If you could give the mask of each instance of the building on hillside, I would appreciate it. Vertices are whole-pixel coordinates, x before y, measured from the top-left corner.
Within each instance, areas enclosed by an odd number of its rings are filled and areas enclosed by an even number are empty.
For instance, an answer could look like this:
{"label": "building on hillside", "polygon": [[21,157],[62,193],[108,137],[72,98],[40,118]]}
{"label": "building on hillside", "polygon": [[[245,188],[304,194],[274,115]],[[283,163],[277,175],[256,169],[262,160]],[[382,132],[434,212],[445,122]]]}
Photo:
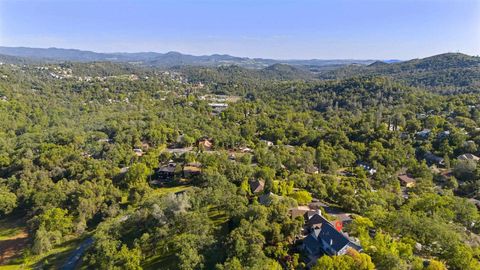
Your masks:
{"label": "building on hillside", "polygon": [[431,166],[431,165],[444,166],[445,164],[445,162],[443,158],[435,155],[433,153],[429,152],[425,153],[423,158],[427,163],[427,164]]}
{"label": "building on hillside", "polygon": [[365,163],[360,161],[357,161],[357,166],[361,167],[362,168],[368,173],[371,175],[374,175],[377,171],[377,170],[368,164]]}
{"label": "building on hillside", "polygon": [[339,230],[331,223],[322,216],[315,213],[307,222],[306,225],[309,232],[308,236],[303,241],[302,247],[309,259],[309,264],[314,263],[320,256],[325,255],[333,256],[340,255],[344,255],[348,249],[353,249],[357,251],[362,251],[362,247],[358,244],[354,242],[346,235]]}
{"label": "building on hillside", "polygon": [[137,148],[133,149],[133,150],[136,156],[140,157],[143,156],[144,153],[142,149],[138,148]]}
{"label": "building on hillside", "polygon": [[305,171],[308,174],[318,174],[319,172],[319,168],[315,166],[308,166]]}
{"label": "building on hillside", "polygon": [[202,171],[201,166],[202,166],[201,163],[197,162],[192,162],[184,165],[183,170],[183,177],[187,178],[192,176],[199,175],[200,175]]}
{"label": "building on hillside", "polygon": [[254,150],[248,147],[239,147],[238,150],[242,153],[252,153],[253,151]]}
{"label": "building on hillside", "polygon": [[477,162],[480,160],[480,158],[472,154],[468,153],[464,154],[463,154],[457,157],[458,160],[467,160],[467,161],[469,160]]}
{"label": "building on hillside", "polygon": [[212,111],[216,114],[223,112],[224,110],[228,108],[228,104],[226,103],[210,103],[208,104],[212,109]]}
{"label": "building on hillside", "polygon": [[[298,206],[289,209],[289,213],[293,220],[294,219],[298,217],[304,217],[308,212],[312,210],[309,206]],[[318,211],[320,211],[319,209]]]}
{"label": "building on hillside", "polygon": [[260,142],[264,143],[269,147],[273,146],[275,144],[273,142],[266,140],[260,140]]}
{"label": "building on hillside", "polygon": [[213,139],[205,137],[204,137],[197,140],[197,146],[198,148],[203,150],[208,151],[212,150],[213,146]]}
{"label": "building on hillside", "polygon": [[448,130],[440,132],[437,136],[437,138],[441,140],[444,139],[448,138],[450,136],[451,132]]}
{"label": "building on hillside", "polygon": [[421,131],[415,133],[417,139],[419,139],[423,140],[428,139],[431,133],[431,130],[429,129],[425,129]]}
{"label": "building on hillside", "polygon": [[276,202],[282,199],[282,196],[277,195],[271,192],[270,192],[263,194],[258,197],[258,202],[263,205],[268,206],[275,202]]}
{"label": "building on hillside", "polygon": [[168,164],[162,166],[157,170],[156,177],[160,182],[166,182],[173,181],[175,176],[175,172],[176,170],[177,164],[173,162],[169,162]]}
{"label": "building on hillside", "polygon": [[262,180],[254,180],[256,181],[252,181],[249,183],[251,192],[254,194],[258,194],[262,192],[264,192],[263,191],[265,187],[265,182]]}
{"label": "building on hillside", "polygon": [[410,188],[414,187],[416,184],[416,180],[408,175],[406,174],[400,174],[398,177],[399,180],[401,185],[405,187]]}

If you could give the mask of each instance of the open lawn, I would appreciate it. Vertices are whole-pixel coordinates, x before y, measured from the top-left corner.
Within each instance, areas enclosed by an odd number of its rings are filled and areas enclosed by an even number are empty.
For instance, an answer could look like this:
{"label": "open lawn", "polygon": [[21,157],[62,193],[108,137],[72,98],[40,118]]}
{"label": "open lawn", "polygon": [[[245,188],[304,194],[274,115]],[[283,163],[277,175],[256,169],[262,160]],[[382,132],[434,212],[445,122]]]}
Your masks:
{"label": "open lawn", "polygon": [[180,186],[165,187],[155,188],[150,196],[160,196],[165,195],[169,193],[175,193],[183,191],[185,191],[191,188],[190,186],[186,185],[178,185]]}

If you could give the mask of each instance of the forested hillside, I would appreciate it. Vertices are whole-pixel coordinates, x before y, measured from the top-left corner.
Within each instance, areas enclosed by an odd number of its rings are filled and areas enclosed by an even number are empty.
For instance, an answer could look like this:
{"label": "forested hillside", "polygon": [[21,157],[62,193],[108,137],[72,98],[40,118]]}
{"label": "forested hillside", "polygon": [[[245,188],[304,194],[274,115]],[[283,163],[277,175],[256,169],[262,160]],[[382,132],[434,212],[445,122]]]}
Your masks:
{"label": "forested hillside", "polygon": [[325,73],[320,76],[323,78],[332,79],[349,77],[363,75],[387,76],[404,81],[408,85],[440,90],[447,92],[454,93],[460,91],[477,91],[480,84],[480,57],[476,56],[471,56],[459,53],[447,53],[422,59],[416,59],[404,62],[387,64],[387,63],[377,61],[368,66],[349,66]]}
{"label": "forested hillside", "polygon": [[[375,63],[365,68],[348,68],[321,75],[328,80],[320,80],[302,69],[280,64],[262,69],[252,70],[236,66],[212,67],[184,67],[164,70],[107,62],[49,64],[45,63],[1,64],[0,69],[0,263],[0,268],[79,269],[376,269],[384,270],[480,269],[480,164],[480,106],[478,57],[448,54],[425,59],[389,64]],[[317,232],[330,227],[347,249],[336,248],[337,237],[319,251],[311,249],[311,237],[329,237]],[[453,87],[458,94],[443,93]]]}

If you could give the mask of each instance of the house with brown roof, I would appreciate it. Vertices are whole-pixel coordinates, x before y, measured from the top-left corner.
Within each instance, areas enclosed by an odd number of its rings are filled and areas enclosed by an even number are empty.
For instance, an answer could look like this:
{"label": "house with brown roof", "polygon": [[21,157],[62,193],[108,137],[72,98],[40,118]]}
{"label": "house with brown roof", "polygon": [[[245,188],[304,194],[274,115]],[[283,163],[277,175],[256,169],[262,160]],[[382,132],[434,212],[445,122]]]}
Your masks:
{"label": "house with brown roof", "polygon": [[175,172],[177,167],[177,164],[173,162],[169,162],[169,163],[162,166],[158,168],[157,173],[156,171],[155,178],[156,178],[161,182],[166,182],[173,181],[175,176]]}
{"label": "house with brown roof", "polygon": [[310,213],[314,212],[312,215],[315,213],[321,213],[320,210],[316,210],[312,209],[308,206],[298,206],[289,209],[289,214],[291,215],[292,219],[294,219],[298,217],[310,216],[311,215],[306,213]]}
{"label": "house with brown roof", "polygon": [[201,163],[197,162],[192,162],[184,165],[183,170],[183,176],[186,178],[196,175],[202,174],[200,173],[202,172],[201,165],[202,167]]}
{"label": "house with brown roof", "polygon": [[414,187],[416,183],[416,180],[408,175],[406,174],[402,174],[398,176],[398,180],[399,179],[401,185],[405,187],[410,188]]}

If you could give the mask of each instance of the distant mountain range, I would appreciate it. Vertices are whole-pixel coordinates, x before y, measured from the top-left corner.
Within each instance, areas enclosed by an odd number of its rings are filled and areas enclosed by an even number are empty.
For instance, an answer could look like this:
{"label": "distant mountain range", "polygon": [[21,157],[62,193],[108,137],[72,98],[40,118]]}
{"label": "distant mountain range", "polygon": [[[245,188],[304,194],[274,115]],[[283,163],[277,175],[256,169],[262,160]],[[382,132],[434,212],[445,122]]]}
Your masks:
{"label": "distant mountain range", "polygon": [[[376,61],[374,60],[356,60],[346,59],[322,60],[318,59],[304,60],[281,60],[257,58],[238,57],[224,54],[222,55],[218,54],[198,56],[184,54],[177,52],[160,53],[152,52],[128,53],[100,53],[75,49],[45,48],[9,47],[0,47],[0,54],[11,56],[26,58],[30,60],[38,60],[55,62],[60,61],[85,62],[100,61],[125,62],[148,66],[161,67],[186,66],[211,66],[234,65],[250,68],[264,68],[276,64],[286,64],[294,66],[304,66],[313,71],[319,71],[332,69],[353,64],[362,65],[368,65]],[[392,62],[397,60],[388,60]]]}

